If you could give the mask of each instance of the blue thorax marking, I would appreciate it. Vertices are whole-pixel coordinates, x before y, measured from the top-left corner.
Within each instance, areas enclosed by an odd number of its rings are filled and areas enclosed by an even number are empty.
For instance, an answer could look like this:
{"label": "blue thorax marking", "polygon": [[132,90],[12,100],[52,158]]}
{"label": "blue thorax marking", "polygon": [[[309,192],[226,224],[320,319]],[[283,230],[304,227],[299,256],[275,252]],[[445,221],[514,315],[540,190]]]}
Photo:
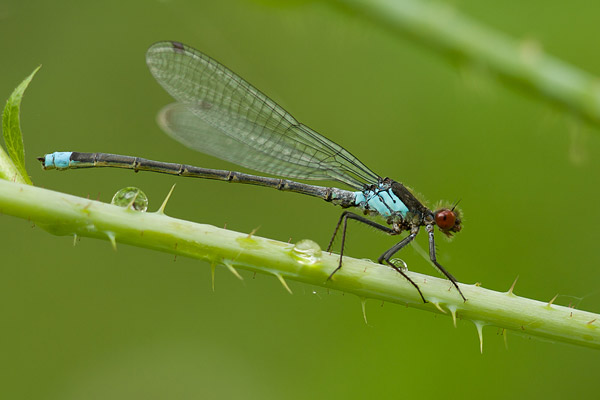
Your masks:
{"label": "blue thorax marking", "polygon": [[375,211],[384,217],[387,217],[400,214],[401,216],[405,217],[409,210],[407,206],[394,194],[389,186],[380,184],[379,187],[373,190],[367,190],[359,192],[354,192],[355,196],[355,202],[356,206],[367,210]]}
{"label": "blue thorax marking", "polygon": [[45,167],[54,167],[58,169],[66,169],[71,165],[77,162],[72,162],[70,159],[72,152],[56,152],[49,154],[45,155],[44,164]]}

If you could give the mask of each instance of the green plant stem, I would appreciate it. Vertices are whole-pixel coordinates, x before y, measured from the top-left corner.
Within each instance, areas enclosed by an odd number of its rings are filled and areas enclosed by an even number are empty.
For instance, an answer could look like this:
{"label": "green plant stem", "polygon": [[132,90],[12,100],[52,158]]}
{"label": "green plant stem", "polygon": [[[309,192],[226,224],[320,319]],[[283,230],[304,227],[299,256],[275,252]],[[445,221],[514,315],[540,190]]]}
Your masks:
{"label": "green plant stem", "polygon": [[117,242],[209,261],[213,264],[221,264],[276,276],[285,284],[285,280],[294,280],[355,294],[362,299],[374,299],[401,304],[420,309],[473,321],[479,327],[492,325],[528,335],[600,349],[600,315],[519,297],[511,293],[500,293],[472,285],[461,284],[461,288],[468,300],[465,304],[447,280],[412,272],[407,272],[414,281],[418,283],[429,303],[424,304],[415,289],[390,268],[367,261],[344,257],[344,266],[330,282],[325,279],[338,264],[338,255],[323,253],[313,265],[297,255],[295,245],[173,218],[160,213],[146,213],[22,184],[0,180],[0,212],[33,221],[55,235],[73,235],[109,240],[116,246]]}
{"label": "green plant stem", "polygon": [[600,79],[576,67],[544,53],[540,45],[532,40],[516,40],[502,33],[487,27],[471,19],[445,3],[423,0],[339,0],[340,4],[347,6],[368,16],[379,26],[384,26],[408,35],[429,45],[437,50],[484,68],[494,73],[520,88],[529,88],[529,92],[557,103],[596,124],[600,124]]}

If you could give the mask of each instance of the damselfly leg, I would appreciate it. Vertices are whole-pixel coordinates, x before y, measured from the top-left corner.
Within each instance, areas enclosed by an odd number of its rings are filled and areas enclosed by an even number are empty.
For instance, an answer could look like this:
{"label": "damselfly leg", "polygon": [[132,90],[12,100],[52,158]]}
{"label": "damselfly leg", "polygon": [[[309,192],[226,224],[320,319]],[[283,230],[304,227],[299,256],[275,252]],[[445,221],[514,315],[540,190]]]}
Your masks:
{"label": "damselfly leg", "polygon": [[436,253],[434,237],[434,225],[427,225],[426,229],[428,233],[429,243],[429,251],[430,259],[437,269],[450,280],[461,296],[466,303],[467,300],[460,289],[455,278],[443,267],[439,264],[436,257]]}
{"label": "damselfly leg", "polygon": [[[445,276],[450,280],[462,298],[466,302],[467,300],[460,289],[455,278],[437,261],[434,236],[434,225],[426,225],[426,229],[428,233],[429,243],[429,253],[430,259],[436,268]],[[388,250],[378,258],[378,262],[383,263],[384,261],[388,263],[392,256],[403,248],[415,238],[419,231],[419,227],[417,226],[411,230],[411,234]]]}
{"label": "damselfly leg", "polygon": [[[344,211],[341,215],[339,219],[331,239],[327,248],[328,253],[331,249],[334,241],[341,225],[342,227],[342,236],[339,263],[337,267],[329,276],[326,280],[330,280],[333,277],[335,273],[341,269],[343,260],[343,256],[347,227],[347,223],[348,219],[352,219],[370,226],[392,236],[397,235],[401,233],[386,226],[377,223],[364,217],[348,211]],[[390,261],[392,255],[412,241],[418,232],[418,226],[415,231],[401,241],[389,250],[384,253],[378,260],[379,263],[388,265],[400,274],[416,288],[424,303],[427,303],[418,285],[404,272]],[[390,253],[388,257],[384,257],[389,253]]]}

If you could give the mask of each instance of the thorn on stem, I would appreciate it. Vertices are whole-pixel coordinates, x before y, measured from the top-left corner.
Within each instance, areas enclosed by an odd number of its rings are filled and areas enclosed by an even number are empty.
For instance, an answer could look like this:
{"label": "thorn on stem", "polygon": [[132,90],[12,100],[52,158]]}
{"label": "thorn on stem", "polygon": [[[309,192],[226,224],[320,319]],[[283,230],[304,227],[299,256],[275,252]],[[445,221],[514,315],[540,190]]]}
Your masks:
{"label": "thorn on stem", "polygon": [[287,283],[281,274],[275,273],[274,274],[278,279],[282,285],[289,293],[289,294],[293,294],[292,290],[291,290],[287,284]]}
{"label": "thorn on stem", "polygon": [[243,278],[234,267],[230,263],[226,262],[224,262],[224,265],[228,268],[230,272],[240,280],[243,280]]}
{"label": "thorn on stem", "polygon": [[105,233],[110,241],[114,251],[118,250],[117,249],[115,234],[112,232],[107,231]]}
{"label": "thorn on stem", "polygon": [[444,310],[442,308],[439,303],[440,302],[430,300],[430,301],[438,310],[444,314],[446,314],[448,313]]}
{"label": "thorn on stem", "polygon": [[252,238],[252,237],[260,228],[260,226],[255,228],[248,234],[248,239]]}
{"label": "thorn on stem", "polygon": [[155,213],[163,215],[165,214],[164,211],[168,202],[169,201],[172,194],[176,185],[177,184],[173,184],[170,190],[157,212]]}
{"label": "thorn on stem", "polygon": [[558,292],[548,303],[546,307],[550,308],[551,306],[554,302],[558,296]]}
{"label": "thorn on stem", "polygon": [[456,329],[457,326],[457,318],[456,313],[457,309],[456,306],[452,305],[448,305],[447,307],[451,314],[453,320],[453,324]]}
{"label": "thorn on stem", "polygon": [[361,306],[364,320],[365,324],[369,325],[368,324],[366,313],[366,298],[362,297],[360,298],[361,302]]}
{"label": "thorn on stem", "polygon": [[473,321],[477,330],[478,335],[480,343],[480,349],[481,355],[483,352],[483,338],[482,329],[484,325],[481,321]]}
{"label": "thorn on stem", "polygon": [[517,275],[515,279],[507,293],[508,295],[512,295],[514,294],[513,291],[517,282],[519,278],[519,275]]}

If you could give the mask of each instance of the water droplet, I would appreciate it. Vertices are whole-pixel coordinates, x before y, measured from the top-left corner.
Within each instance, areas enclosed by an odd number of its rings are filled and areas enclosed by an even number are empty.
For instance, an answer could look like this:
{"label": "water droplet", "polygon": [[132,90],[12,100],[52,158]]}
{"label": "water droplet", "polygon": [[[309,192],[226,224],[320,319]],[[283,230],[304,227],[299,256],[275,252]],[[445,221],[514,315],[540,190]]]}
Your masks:
{"label": "water droplet", "polygon": [[406,263],[401,259],[397,258],[392,258],[394,259],[389,260],[389,262],[404,272],[408,271],[408,268]]}
{"label": "water droplet", "polygon": [[312,265],[320,261],[322,255],[322,251],[317,243],[309,239],[303,239],[295,244],[292,250],[292,256],[300,263],[306,265]]}
{"label": "water droplet", "polygon": [[127,187],[123,188],[116,192],[111,201],[111,204],[123,207],[130,207],[136,211],[145,212],[148,207],[148,199],[145,193],[138,188],[134,187]]}

